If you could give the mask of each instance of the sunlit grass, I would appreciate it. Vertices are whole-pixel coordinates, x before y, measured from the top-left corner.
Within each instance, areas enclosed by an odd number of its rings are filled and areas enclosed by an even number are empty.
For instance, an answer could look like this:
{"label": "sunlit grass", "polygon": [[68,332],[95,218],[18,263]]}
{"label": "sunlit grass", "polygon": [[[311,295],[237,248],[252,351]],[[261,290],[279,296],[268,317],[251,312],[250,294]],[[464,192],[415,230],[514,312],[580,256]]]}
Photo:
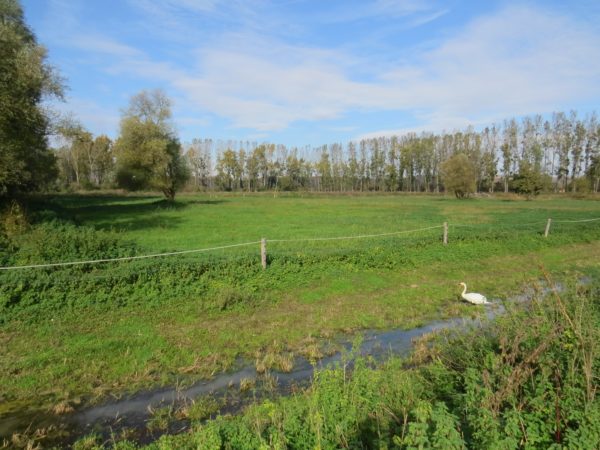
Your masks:
{"label": "sunlit grass", "polygon": [[[239,357],[284,371],[290,368],[290,355],[302,355],[315,360],[324,352],[322,346],[337,335],[367,328],[411,328],[439,318],[468,315],[474,308],[459,302],[457,282],[464,281],[493,300],[505,298],[540,276],[540,265],[553,272],[598,272],[600,223],[554,225],[549,239],[541,237],[547,218],[569,220],[600,217],[600,203],[589,200],[546,199],[532,202],[477,199],[461,202],[450,198],[421,196],[251,196],[181,196],[174,208],[155,198],[58,197],[55,202],[59,210],[83,224],[120,230],[126,239],[134,240],[142,251],[182,250],[251,240],[326,237],[383,233],[451,223],[449,246],[441,245],[441,229],[383,238],[326,242],[269,243],[270,266],[267,271],[236,269],[239,256],[254,255],[258,266],[258,247],[226,250],[216,255],[230,262],[232,272],[225,281],[213,273],[208,291],[195,295],[189,289],[184,296],[165,295],[165,299],[150,298],[117,306],[97,305],[60,310],[33,323],[14,321],[0,327],[0,397],[16,405],[29,398],[32,402],[54,404],[82,396],[97,402],[109,393],[131,392],[148,386],[190,382],[230,369]],[[77,276],[114,277],[113,269],[99,266],[96,272]],[[185,257],[186,265],[212,257],[204,254]],[[453,228],[453,224],[476,226]],[[207,309],[207,302],[220,307]],[[150,261],[139,268],[152,267]]]}
{"label": "sunlit grass", "polygon": [[[262,238],[279,239],[333,237],[383,233],[408,230],[440,225],[445,221],[454,224],[488,224],[501,227],[539,222],[538,226],[531,226],[532,231],[543,232],[546,219],[551,216],[554,220],[572,220],[600,215],[599,201],[555,198],[533,201],[512,201],[493,199],[458,200],[448,197],[417,195],[408,196],[390,195],[281,195],[275,198],[271,195],[239,195],[213,194],[209,195],[181,195],[173,206],[158,197],[90,197],[72,196],[56,197],[55,202],[70,216],[74,216],[80,223],[106,229],[117,229],[149,251],[180,250],[243,242],[254,242]],[[363,244],[340,242],[345,248]],[[291,245],[284,246],[292,249],[297,246]]]}

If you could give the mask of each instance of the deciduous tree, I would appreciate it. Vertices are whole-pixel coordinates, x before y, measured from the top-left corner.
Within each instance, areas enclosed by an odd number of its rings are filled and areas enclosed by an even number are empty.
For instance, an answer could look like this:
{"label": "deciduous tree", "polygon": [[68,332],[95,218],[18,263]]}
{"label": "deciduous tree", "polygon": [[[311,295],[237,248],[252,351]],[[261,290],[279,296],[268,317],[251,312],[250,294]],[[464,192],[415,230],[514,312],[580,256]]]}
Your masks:
{"label": "deciduous tree", "polygon": [[50,121],[42,105],[43,99],[48,96],[62,97],[62,83],[54,70],[46,61],[46,50],[37,43],[35,36],[25,22],[22,9],[18,0],[0,0],[0,198],[12,196],[18,193],[37,189],[56,176],[56,166],[54,157],[48,146],[47,137],[50,131]]}
{"label": "deciduous tree", "polygon": [[129,107],[124,113],[120,125],[120,136],[116,143],[117,167],[117,181],[121,187],[132,190],[147,188],[160,190],[169,201],[174,200],[176,192],[185,182],[188,176],[188,171],[181,150],[181,146],[171,123],[171,101],[161,89],[151,91],[144,91],[132,97]]}
{"label": "deciduous tree", "polygon": [[536,170],[535,165],[527,160],[522,160],[519,167],[519,172],[515,175],[512,183],[514,190],[518,193],[526,195],[529,200],[534,196],[538,195],[544,187],[543,178],[540,172]]}
{"label": "deciduous tree", "polygon": [[475,191],[476,186],[477,174],[476,169],[467,156],[460,152],[444,162],[441,167],[442,177],[446,190],[453,192],[460,199],[465,198]]}

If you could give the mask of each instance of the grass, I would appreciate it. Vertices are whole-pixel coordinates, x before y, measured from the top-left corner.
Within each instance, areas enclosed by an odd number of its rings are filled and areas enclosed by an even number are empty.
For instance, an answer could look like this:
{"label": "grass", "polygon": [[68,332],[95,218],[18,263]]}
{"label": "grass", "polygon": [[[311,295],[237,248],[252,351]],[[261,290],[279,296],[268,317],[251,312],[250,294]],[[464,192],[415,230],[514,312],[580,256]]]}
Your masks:
{"label": "grass", "polygon": [[[458,333],[449,331],[427,336],[428,343],[406,360],[393,357],[381,364],[349,353],[338,366],[317,370],[311,387],[287,397],[264,401],[251,406],[236,416],[224,415],[200,425],[190,432],[174,436],[165,435],[144,449],[180,448],[239,449],[272,448],[306,449],[311,448],[383,448],[506,449],[529,448],[597,448],[600,440],[600,402],[596,394],[598,386],[598,322],[600,314],[597,283],[582,284],[570,282],[560,294],[556,291],[545,296],[538,291],[530,302],[507,305],[507,311],[492,322]],[[131,442],[109,443],[106,448],[126,448]]]}
{"label": "grass", "polygon": [[[140,253],[181,250],[268,239],[310,238],[385,233],[450,223],[450,245],[441,246],[439,229],[389,237],[325,242],[268,242],[270,265],[267,271],[260,270],[258,247],[231,249],[166,261],[157,260],[102,266],[89,270],[48,272],[48,278],[63,276],[65,285],[75,287],[69,304],[13,317],[0,326],[0,399],[4,400],[0,416],[27,407],[47,409],[62,402],[96,402],[111,394],[117,395],[157,385],[188,383],[229,369],[240,356],[268,369],[288,369],[292,354],[317,359],[334,336],[366,328],[413,327],[434,319],[472,314],[474,309],[458,301],[458,281],[467,281],[471,290],[485,293],[488,298],[505,298],[540,276],[540,265],[555,273],[599,273],[600,222],[573,224],[558,221],[600,217],[599,201],[552,198],[528,202],[491,199],[456,200],[445,197],[424,196],[368,195],[357,196],[291,195],[222,195],[181,197],[173,206],[153,197],[58,196],[45,203],[46,215],[73,218],[77,223],[103,230],[114,229]],[[104,285],[110,282],[125,289],[118,299],[107,290],[103,301],[95,301]],[[197,276],[193,267],[214,262],[220,265]],[[549,239],[541,237],[548,216],[554,220]],[[54,286],[36,294],[41,299],[62,289]],[[97,284],[76,284],[95,277]]]}
{"label": "grass", "polygon": [[218,401],[209,396],[204,396],[193,400],[177,411],[177,417],[180,418],[198,422],[206,419],[219,411],[220,405]]}
{"label": "grass", "polygon": [[[555,220],[574,220],[600,214],[600,206],[597,200],[577,200],[558,198],[528,202],[491,199],[476,199],[460,201],[450,197],[431,196],[363,195],[281,195],[275,198],[268,194],[244,195],[213,194],[209,196],[180,196],[175,204],[170,204],[159,197],[105,197],[67,196],[55,197],[53,203],[56,209],[83,224],[102,229],[117,229],[149,251],[171,251],[257,241],[264,237],[268,239],[310,238],[383,233],[439,225],[447,220],[450,224],[520,224],[540,221],[537,231],[543,231],[546,219],[550,216]],[[278,249],[284,252],[295,248],[289,245]]]}

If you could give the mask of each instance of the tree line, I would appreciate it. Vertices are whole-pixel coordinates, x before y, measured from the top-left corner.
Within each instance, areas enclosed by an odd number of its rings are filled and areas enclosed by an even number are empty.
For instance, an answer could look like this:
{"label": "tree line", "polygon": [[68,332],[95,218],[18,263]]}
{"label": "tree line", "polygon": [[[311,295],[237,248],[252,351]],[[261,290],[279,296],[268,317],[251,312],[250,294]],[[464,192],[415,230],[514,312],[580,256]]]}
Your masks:
{"label": "tree line", "polygon": [[[447,189],[453,175],[459,172],[471,182],[466,192],[506,192],[513,191],[534,194],[543,190],[553,192],[598,192],[600,188],[600,128],[595,113],[580,119],[575,111],[568,114],[559,111],[546,121],[540,115],[511,120],[476,131],[473,127],[450,133],[410,133],[400,136],[373,138],[345,144],[336,143],[315,148],[300,148],[274,144],[197,139],[172,151],[172,155],[181,154],[180,171],[188,173],[186,187],[197,190],[249,191],[281,190],[285,191],[304,190],[323,192],[379,191],[384,192],[441,192]],[[163,150],[143,145],[143,135],[124,146],[132,116],[123,118],[120,136],[115,143],[105,136],[94,138],[80,127],[68,128],[56,153],[59,163],[61,185],[81,187],[121,187],[133,190],[147,187],[144,176],[139,176],[136,183],[133,178],[143,158],[149,167],[154,165]],[[138,94],[134,99],[164,95],[155,91]],[[457,155],[465,155],[460,163],[452,165],[448,162]],[[129,162],[129,172],[124,169],[123,159],[135,159]]]}
{"label": "tree line", "polygon": [[546,118],[540,115],[509,119],[481,130],[470,127],[460,131],[437,133],[414,133],[302,148],[266,143],[196,139],[185,145],[180,144],[173,122],[170,99],[160,90],[143,91],[133,96],[121,119],[118,137],[114,140],[105,135],[95,136],[73,117],[54,119],[42,104],[45,97],[62,97],[63,82],[46,60],[46,52],[25,22],[19,0],[1,0],[0,9],[0,200],[37,190],[120,188],[128,190],[159,190],[171,201],[180,189],[237,191],[302,190],[325,192],[439,192],[450,190],[460,197],[476,192],[514,191],[532,195],[541,191],[562,192],[600,191],[600,126],[595,112],[582,117],[576,112],[557,112]]}
{"label": "tree line", "polygon": [[[363,191],[442,192],[449,175],[448,170],[444,171],[444,163],[456,155],[463,154],[476,191],[489,192],[525,189],[524,178],[549,191],[598,191],[600,179],[600,128],[595,113],[580,119],[575,111],[568,114],[561,112],[553,114],[551,119],[545,120],[539,115],[518,120],[514,118],[476,132],[473,127],[450,133],[409,133],[399,136],[366,139],[344,145],[337,143],[317,148],[307,155],[306,149],[290,148],[281,145],[263,144],[251,150],[227,148],[223,151],[211,151],[210,141],[198,141],[189,146],[188,159],[194,161],[193,168],[196,186],[218,189],[251,191],[270,189],[292,190],[303,189],[328,192]],[[213,154],[217,157],[212,171],[210,163]]]}

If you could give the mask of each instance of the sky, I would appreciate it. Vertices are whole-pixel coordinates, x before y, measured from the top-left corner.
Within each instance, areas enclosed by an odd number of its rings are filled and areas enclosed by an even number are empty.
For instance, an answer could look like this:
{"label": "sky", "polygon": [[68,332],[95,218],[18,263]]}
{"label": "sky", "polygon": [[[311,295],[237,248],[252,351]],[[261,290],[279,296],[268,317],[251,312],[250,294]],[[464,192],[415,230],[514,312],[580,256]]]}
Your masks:
{"label": "sky", "polygon": [[121,114],[134,94],[160,87],[173,101],[173,121],[182,142],[205,138],[279,143],[289,146],[312,146],[415,131],[443,132],[470,126],[481,127],[512,117],[575,110],[583,117],[600,106],[600,2],[595,0],[553,1],[311,0],[22,0],[26,20],[42,45],[48,49],[48,62],[57,68],[67,86],[65,101],[52,105],[61,112],[71,114],[93,133],[118,137]]}

